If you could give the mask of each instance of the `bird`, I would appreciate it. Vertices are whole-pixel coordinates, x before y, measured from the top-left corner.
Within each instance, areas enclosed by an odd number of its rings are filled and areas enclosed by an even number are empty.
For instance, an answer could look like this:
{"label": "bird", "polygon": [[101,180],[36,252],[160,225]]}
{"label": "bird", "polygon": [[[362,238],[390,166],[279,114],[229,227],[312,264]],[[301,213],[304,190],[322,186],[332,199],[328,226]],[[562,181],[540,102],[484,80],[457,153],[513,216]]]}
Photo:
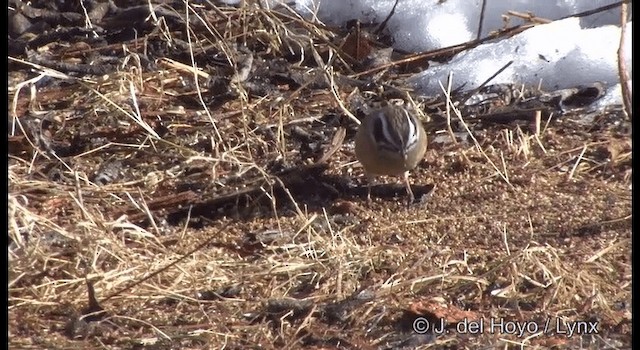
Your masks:
{"label": "bird", "polygon": [[371,184],[377,175],[389,175],[394,176],[403,175],[407,192],[411,204],[415,198],[409,182],[409,171],[413,170],[424,157],[427,147],[427,135],[421,122],[403,106],[393,105],[387,105],[381,108],[374,110],[365,117],[359,126],[355,138],[355,149],[356,157],[363,167],[368,180],[367,198],[370,202]]}

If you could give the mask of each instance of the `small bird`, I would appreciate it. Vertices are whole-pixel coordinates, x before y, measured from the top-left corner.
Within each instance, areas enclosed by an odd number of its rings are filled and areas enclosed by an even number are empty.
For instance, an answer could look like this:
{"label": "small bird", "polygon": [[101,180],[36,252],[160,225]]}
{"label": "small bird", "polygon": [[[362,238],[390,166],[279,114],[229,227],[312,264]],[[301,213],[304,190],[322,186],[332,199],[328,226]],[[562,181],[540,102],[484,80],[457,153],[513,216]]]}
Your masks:
{"label": "small bird", "polygon": [[370,199],[371,183],[376,175],[391,175],[396,176],[402,174],[404,177],[407,193],[412,204],[415,198],[409,182],[409,171],[415,168],[419,162],[423,158],[427,148],[427,136],[421,122],[404,107],[392,105],[388,105],[370,113],[363,121],[357,131],[355,139],[355,148],[356,156],[364,168],[368,180],[368,188],[367,199]]}

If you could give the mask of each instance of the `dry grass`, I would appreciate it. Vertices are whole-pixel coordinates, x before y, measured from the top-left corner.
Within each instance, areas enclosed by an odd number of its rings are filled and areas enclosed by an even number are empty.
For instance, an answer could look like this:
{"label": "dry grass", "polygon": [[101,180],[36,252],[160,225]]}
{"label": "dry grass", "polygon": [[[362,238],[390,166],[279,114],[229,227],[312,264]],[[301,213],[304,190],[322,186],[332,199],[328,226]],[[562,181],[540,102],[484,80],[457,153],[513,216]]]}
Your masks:
{"label": "dry grass", "polygon": [[[389,67],[375,76],[379,89],[369,90],[346,79],[356,76],[351,48],[340,45],[347,34],[301,18],[285,8],[273,12],[255,5],[237,8],[196,6],[174,10],[176,17],[151,17],[145,38],[94,49],[117,57],[117,68],[105,75],[79,78],[22,58],[10,58],[20,64],[9,76],[10,127],[8,180],[9,260],[9,340],[14,348],[359,348],[473,348],[484,347],[573,348],[630,347],[631,269],[630,137],[618,113],[603,113],[586,126],[581,115],[536,117],[529,125],[486,123],[463,116],[449,95],[442,114],[450,115],[448,126],[427,122],[430,138],[447,131],[457,142],[431,142],[426,159],[412,175],[413,183],[436,186],[424,203],[407,207],[402,196],[365,201],[361,169],[355,161],[352,141],[359,110],[385,99],[388,91],[402,90],[400,74]],[[505,320],[551,327],[547,332],[462,334],[454,332],[434,338],[422,337],[410,328],[417,316],[445,318],[454,331],[459,312],[471,320]],[[574,321],[598,322],[598,332],[568,336],[557,331]],[[54,42],[48,49],[60,61],[84,55],[88,51],[65,51]],[[329,148],[334,152],[320,175],[313,170]],[[440,314],[431,303],[435,300],[449,311]],[[343,147],[330,144],[340,138],[347,129]],[[40,79],[47,88],[35,87]]]}

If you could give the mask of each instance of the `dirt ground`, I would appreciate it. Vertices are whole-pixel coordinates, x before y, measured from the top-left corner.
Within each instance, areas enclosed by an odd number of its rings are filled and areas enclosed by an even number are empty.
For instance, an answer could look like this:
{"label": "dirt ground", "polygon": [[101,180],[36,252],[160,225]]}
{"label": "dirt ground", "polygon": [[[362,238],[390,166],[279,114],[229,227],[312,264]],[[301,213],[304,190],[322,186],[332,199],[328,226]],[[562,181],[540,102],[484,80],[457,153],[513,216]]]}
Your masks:
{"label": "dirt ground", "polygon": [[[183,4],[156,7],[156,18],[148,17],[149,8],[121,1],[100,16],[97,1],[88,10],[95,28],[88,31],[80,9],[32,3],[60,15],[53,19],[21,9],[32,25],[58,20],[59,29],[37,34],[16,30],[10,37],[8,113],[9,346],[18,349],[116,348],[131,349],[398,349],[557,348],[622,349],[631,347],[631,123],[619,105],[595,113],[582,108],[560,111],[556,103],[525,109],[515,100],[484,110],[446,106],[444,96],[430,98],[411,93],[403,79],[427,64],[418,57],[406,66],[391,63],[412,56],[395,53],[382,65],[360,64],[368,54],[384,51],[386,39],[350,29],[329,28],[300,19],[289,11],[269,11],[250,4],[240,8],[206,5],[191,8],[188,19]],[[401,178],[379,177],[368,202],[367,183],[352,144],[358,122],[371,106],[404,99],[422,119],[429,137],[427,155],[409,177],[419,200],[408,204]],[[544,92],[526,90],[533,100]],[[446,124],[447,110],[453,115],[450,129]]]}

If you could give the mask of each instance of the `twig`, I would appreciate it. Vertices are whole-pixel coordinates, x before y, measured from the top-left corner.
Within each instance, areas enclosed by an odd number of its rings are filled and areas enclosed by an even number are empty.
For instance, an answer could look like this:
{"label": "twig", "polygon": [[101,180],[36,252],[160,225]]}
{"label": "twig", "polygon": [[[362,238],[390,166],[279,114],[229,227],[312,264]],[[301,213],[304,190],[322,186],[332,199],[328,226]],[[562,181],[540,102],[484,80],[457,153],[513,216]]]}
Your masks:
{"label": "twig", "polygon": [[[446,100],[453,110],[457,117],[469,136],[473,141],[476,148],[485,158],[490,164],[502,179],[513,189],[513,184],[509,180],[505,173],[503,174],[496,165],[486,153],[482,148],[477,140],[464,120],[459,110],[453,104],[450,98]],[[439,84],[443,92],[446,94],[448,93],[442,85],[442,84],[439,80]]]}
{"label": "twig", "polygon": [[396,0],[391,10],[385,19],[378,27],[374,32],[374,34],[379,35],[386,26],[389,20],[394,14],[399,0]]}
{"label": "twig", "polygon": [[482,32],[483,27],[483,23],[485,15],[486,5],[486,0],[483,0],[482,2],[480,16],[477,33],[476,40],[479,40]]}
{"label": "twig", "polygon": [[566,16],[560,18],[560,19],[564,19],[572,17],[585,17],[594,14],[606,11],[622,5],[623,3],[625,4],[629,2],[629,0],[624,0],[626,1],[621,1],[611,4],[603,6],[590,10],[585,11],[575,14],[570,14]]}
{"label": "twig", "polygon": [[531,23],[540,24],[547,24],[553,22],[553,21],[546,18],[538,17],[529,12],[525,13],[523,13],[515,11],[508,11],[507,14],[511,16],[517,17],[521,19],[525,20]]}
{"label": "twig", "polygon": [[430,51],[420,53],[395,61],[375,67],[365,71],[350,75],[351,79],[352,78],[369,74],[395,66],[426,59],[430,59],[441,56],[448,55],[453,55],[465,50],[475,47],[485,42],[501,37],[508,37],[519,33],[534,26],[527,23],[527,25],[521,25],[508,28],[495,34],[489,34],[488,36],[478,40],[474,40],[464,43]]}
{"label": "twig", "polygon": [[587,145],[585,144],[573,167],[572,168],[568,176],[568,179],[571,179],[573,176],[580,162],[583,158],[583,156],[587,149]]}
{"label": "twig", "polygon": [[[331,66],[332,58],[329,59],[330,63],[323,67],[323,72],[324,72],[329,81],[330,87],[331,92],[344,114],[358,125],[360,124],[360,120],[356,117],[347,109],[339,95],[336,84],[334,78],[333,67]],[[313,54],[319,56],[314,48]]]}
{"label": "twig", "polygon": [[458,144],[454,133],[451,126],[451,107],[453,104],[451,100],[451,90],[453,77],[453,73],[451,71],[448,76],[447,83],[447,90],[445,95],[446,97],[446,108],[447,130],[454,144]]}
{"label": "twig", "polygon": [[625,38],[627,19],[627,3],[623,2],[621,5],[621,21],[620,44],[617,52],[619,77],[621,86],[621,91],[625,114],[628,119],[631,117],[632,110],[631,99],[631,95],[628,82],[628,72],[626,67],[624,45],[625,47]]}
{"label": "twig", "polygon": [[477,87],[473,90],[468,93],[460,100],[459,104],[462,105],[470,98],[477,93],[498,75],[511,65],[515,61],[511,60],[496,72]]}
{"label": "twig", "polygon": [[200,21],[206,25],[206,21],[202,20],[193,9],[190,4],[185,2],[185,29],[189,51],[189,55],[193,72],[193,80],[199,101],[203,108],[213,128],[214,133],[217,139],[215,142],[214,152],[217,156],[220,146],[224,152],[227,148],[223,139],[219,132],[217,124],[203,98],[198,78],[199,69],[198,69],[193,49],[192,34],[192,30],[189,26],[190,22],[190,18],[189,14],[193,11],[195,15]]}

